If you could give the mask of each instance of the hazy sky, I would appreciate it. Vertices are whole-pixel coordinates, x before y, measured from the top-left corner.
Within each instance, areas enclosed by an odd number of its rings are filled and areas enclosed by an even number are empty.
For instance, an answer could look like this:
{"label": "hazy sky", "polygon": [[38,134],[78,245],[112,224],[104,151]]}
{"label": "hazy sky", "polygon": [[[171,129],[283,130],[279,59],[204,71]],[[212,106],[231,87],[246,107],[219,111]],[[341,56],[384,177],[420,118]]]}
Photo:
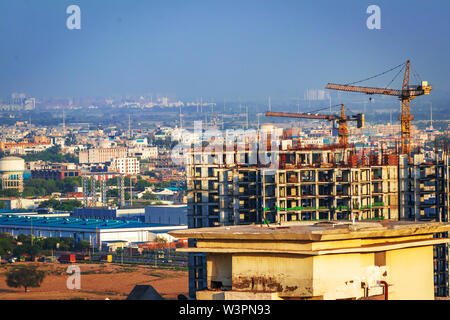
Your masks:
{"label": "hazy sky", "polygon": [[[4,96],[14,92],[21,92],[40,97],[92,96],[157,93],[173,94],[183,98],[205,96],[223,98],[303,97],[307,88],[323,88],[327,82],[346,83],[373,75],[410,59],[422,78],[430,81],[434,86],[434,94],[450,94],[450,4],[449,0],[417,1],[354,1],[216,0],[0,0],[0,95]],[[81,30],[68,30],[66,26],[66,9],[71,3],[81,7]],[[366,27],[367,7],[375,3],[381,7],[381,30],[370,30]],[[386,85],[390,79],[386,78],[378,85]]]}

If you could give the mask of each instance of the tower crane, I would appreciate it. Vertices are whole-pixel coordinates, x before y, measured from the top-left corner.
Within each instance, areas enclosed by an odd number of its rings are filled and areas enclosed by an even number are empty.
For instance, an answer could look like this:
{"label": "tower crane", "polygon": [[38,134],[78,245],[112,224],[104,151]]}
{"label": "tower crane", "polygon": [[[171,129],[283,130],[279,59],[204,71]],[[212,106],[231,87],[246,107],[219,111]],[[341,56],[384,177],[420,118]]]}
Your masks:
{"label": "tower crane", "polygon": [[[401,154],[408,155],[409,163],[411,163],[411,122],[414,118],[410,111],[410,101],[416,97],[422,95],[429,95],[433,87],[426,81],[421,81],[421,85],[410,85],[410,60],[407,60],[407,62],[380,74],[369,78],[346,85],[329,83],[325,88],[328,89],[343,91],[365,93],[370,95],[375,94],[397,96],[401,102],[401,115],[399,119],[401,122]],[[388,85],[386,88],[378,88],[358,86],[354,86],[354,84],[374,78],[400,67],[403,66],[394,78]],[[395,79],[403,69],[405,69],[404,73],[402,89],[398,90],[390,89],[387,88]]]}
{"label": "tower crane", "polygon": [[346,147],[348,146],[348,132],[347,121],[356,121],[358,129],[364,127],[364,114],[360,113],[355,115],[350,116],[346,116],[343,103],[335,106],[341,106],[341,112],[339,116],[338,114],[332,115],[327,115],[307,113],[297,113],[275,112],[266,112],[265,116],[284,117],[294,118],[311,119],[318,119],[332,121],[335,129],[338,125],[339,144]]}

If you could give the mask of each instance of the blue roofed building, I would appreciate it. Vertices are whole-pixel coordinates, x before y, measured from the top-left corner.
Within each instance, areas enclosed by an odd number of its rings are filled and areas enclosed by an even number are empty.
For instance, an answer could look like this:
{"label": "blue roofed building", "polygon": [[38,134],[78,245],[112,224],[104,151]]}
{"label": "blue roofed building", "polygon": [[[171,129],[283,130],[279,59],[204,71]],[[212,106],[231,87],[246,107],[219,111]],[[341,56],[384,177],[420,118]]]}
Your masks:
{"label": "blue roofed building", "polygon": [[60,217],[42,217],[30,216],[0,215],[0,233],[8,233],[13,236],[17,236],[21,234],[32,235],[38,237],[72,237],[77,242],[81,240],[85,240],[89,242],[93,248],[97,248],[101,246],[103,242],[112,241],[123,241],[129,243],[135,243],[153,241],[157,234],[163,234],[175,230],[184,229],[188,226],[178,225],[152,224],[146,224],[138,221],[120,220],[89,219]]}

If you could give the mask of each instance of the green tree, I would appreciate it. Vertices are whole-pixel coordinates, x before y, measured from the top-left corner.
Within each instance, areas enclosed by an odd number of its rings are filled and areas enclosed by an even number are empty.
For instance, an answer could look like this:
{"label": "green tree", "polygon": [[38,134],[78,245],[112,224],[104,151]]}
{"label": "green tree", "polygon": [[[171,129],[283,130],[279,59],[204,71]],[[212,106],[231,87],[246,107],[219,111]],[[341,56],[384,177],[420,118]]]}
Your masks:
{"label": "green tree", "polygon": [[23,287],[26,293],[29,287],[40,287],[46,275],[44,271],[37,270],[37,267],[23,266],[25,267],[20,267],[12,270],[6,273],[6,282],[8,286],[16,288]]}
{"label": "green tree", "polygon": [[25,161],[34,161],[41,160],[51,162],[63,162],[78,163],[78,157],[72,154],[61,154],[61,147],[57,145],[56,145],[44,151],[32,154],[27,155],[24,157]]}
{"label": "green tree", "polygon": [[74,238],[68,237],[63,237],[62,239],[61,237],[60,248],[62,250],[67,250],[65,251],[72,249],[74,246],[74,242],[75,242]]}
{"label": "green tree", "polygon": [[149,181],[144,180],[140,179],[142,180],[138,180],[134,186],[136,190],[141,191],[150,186],[151,186],[151,183],[147,182]]}
{"label": "green tree", "polygon": [[60,243],[60,239],[55,237],[48,237],[43,240],[42,248],[46,250],[56,250],[58,246],[58,243]]}
{"label": "green tree", "polygon": [[33,258],[39,255],[41,252],[42,251],[39,244],[34,244],[32,245],[28,243],[24,243],[24,244],[16,246],[13,250],[13,254],[16,256],[21,256],[25,254],[27,254],[31,256]]}
{"label": "green tree", "polygon": [[56,208],[56,210],[69,211],[73,211],[74,208],[79,208],[83,206],[82,202],[81,202],[77,200],[65,200],[61,202],[58,208]]}
{"label": "green tree", "polygon": [[14,198],[20,197],[20,194],[18,190],[16,189],[3,189],[5,190],[0,190],[0,196],[3,197],[16,197]]}
{"label": "green tree", "polygon": [[52,208],[54,209],[60,205],[60,202],[57,200],[53,198],[52,198],[48,200],[46,200],[41,202],[38,207],[41,208]]}
{"label": "green tree", "polygon": [[119,197],[119,190],[117,189],[111,189],[107,191],[107,196],[108,198]]}
{"label": "green tree", "polygon": [[13,241],[13,239],[9,236],[7,234],[1,233],[0,236],[0,256],[7,255],[12,251]]}
{"label": "green tree", "polygon": [[159,198],[154,194],[150,192],[145,192],[142,197],[145,200],[159,200]]}
{"label": "green tree", "polygon": [[83,251],[87,250],[91,248],[89,241],[85,240],[80,240],[79,242],[75,244],[75,249],[78,251]]}
{"label": "green tree", "polygon": [[163,250],[167,247],[168,243],[167,239],[162,237],[156,237],[156,248],[159,250]]}
{"label": "green tree", "polygon": [[40,203],[39,206],[41,208],[52,208],[56,210],[67,211],[71,211],[75,208],[77,208],[82,207],[82,203],[80,201],[76,200],[66,200],[60,201],[56,199],[52,198],[52,199],[47,200]]}
{"label": "green tree", "polygon": [[21,234],[17,236],[17,240],[20,242],[25,243],[31,243],[31,236],[29,235],[23,234]]}

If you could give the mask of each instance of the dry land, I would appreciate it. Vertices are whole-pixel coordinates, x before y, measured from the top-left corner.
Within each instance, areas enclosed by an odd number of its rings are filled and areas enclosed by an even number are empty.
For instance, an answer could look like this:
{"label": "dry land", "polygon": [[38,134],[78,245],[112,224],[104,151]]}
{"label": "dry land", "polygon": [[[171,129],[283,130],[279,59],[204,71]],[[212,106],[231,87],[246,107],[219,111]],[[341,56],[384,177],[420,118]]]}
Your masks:
{"label": "dry land", "polygon": [[[63,300],[78,299],[101,300],[107,299],[124,300],[136,285],[151,285],[166,299],[177,299],[178,294],[188,295],[188,272],[174,269],[163,269],[148,265],[123,265],[111,263],[77,263],[81,271],[81,289],[68,290],[66,282],[69,276],[66,272],[68,264],[32,262],[24,262],[0,266],[0,300]],[[25,293],[23,288],[11,288],[6,285],[6,272],[19,265],[33,265],[46,272],[47,274],[40,288],[31,288]]]}

